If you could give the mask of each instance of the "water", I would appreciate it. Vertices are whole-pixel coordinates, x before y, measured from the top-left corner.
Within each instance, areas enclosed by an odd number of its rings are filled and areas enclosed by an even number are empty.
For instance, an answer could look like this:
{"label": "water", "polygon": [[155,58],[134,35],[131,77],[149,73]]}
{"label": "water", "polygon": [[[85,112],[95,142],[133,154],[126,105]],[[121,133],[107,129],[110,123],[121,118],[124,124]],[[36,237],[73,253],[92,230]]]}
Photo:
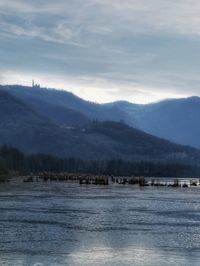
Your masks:
{"label": "water", "polygon": [[36,183],[32,184],[12,184],[0,185],[0,265],[9,266],[35,265],[39,266],[46,265],[50,266],[75,265],[79,266],[90,265],[107,265],[111,266],[126,265],[160,265],[200,265],[200,188],[182,188],[177,189],[169,188],[153,188],[149,187],[141,189],[133,186],[111,185],[106,187],[96,186],[79,186],[78,184],[56,183],[51,184]]}

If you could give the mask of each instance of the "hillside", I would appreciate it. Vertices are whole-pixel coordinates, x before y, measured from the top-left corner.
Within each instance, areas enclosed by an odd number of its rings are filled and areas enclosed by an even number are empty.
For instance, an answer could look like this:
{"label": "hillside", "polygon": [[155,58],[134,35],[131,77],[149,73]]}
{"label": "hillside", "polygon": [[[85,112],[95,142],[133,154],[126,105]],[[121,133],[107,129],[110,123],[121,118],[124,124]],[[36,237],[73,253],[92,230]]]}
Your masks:
{"label": "hillside", "polygon": [[4,90],[15,96],[24,102],[25,102],[40,114],[50,119],[55,123],[70,126],[87,124],[89,120],[97,119],[100,120],[109,120],[118,121],[121,119],[125,118],[123,111],[122,111],[116,107],[108,107],[98,104],[87,101],[84,100],[67,91],[61,90],[50,89],[34,87],[35,88],[16,85],[10,86],[0,86],[0,90]]}
{"label": "hillside", "polygon": [[87,132],[90,134],[96,134],[104,136],[108,138],[113,141],[113,146],[118,153],[123,155],[123,157],[132,157],[136,159],[164,160],[171,160],[187,162],[188,160],[194,161],[198,158],[200,153],[199,150],[194,149],[187,146],[178,145],[160,138],[158,138],[122,123],[118,122],[107,121],[105,122],[100,122],[94,123],[88,128]]}
{"label": "hillside", "polygon": [[[77,144],[72,146],[69,142],[77,142],[72,139],[80,137],[75,135],[80,133],[70,131],[70,128],[84,128],[90,125],[91,121],[97,119],[101,121],[111,120],[116,122],[123,121],[133,127],[139,129],[148,133],[171,141],[179,144],[188,145],[195,147],[200,148],[200,141],[199,137],[200,131],[198,120],[200,116],[200,99],[196,97],[185,99],[168,100],[153,104],[141,105],[133,104],[125,101],[121,101],[108,104],[97,104],[86,101],[68,92],[51,89],[47,89],[35,87],[26,87],[15,85],[17,86],[0,86],[0,92],[8,93],[12,99],[21,104],[21,108],[25,108],[28,113],[19,117],[12,120],[17,124],[9,125],[10,128],[15,125],[14,132],[18,135],[23,129],[32,134],[32,126],[36,132],[37,138],[43,143],[42,136],[49,136],[45,139],[53,141],[55,146],[54,151],[59,150],[58,154],[62,156],[70,154],[69,150],[75,154],[78,152]],[[7,112],[8,121],[5,114],[5,109],[2,104],[1,109],[1,114],[2,117],[1,126],[4,120],[8,124],[9,119],[13,118],[14,108]],[[10,134],[4,134],[0,143],[10,140],[15,145],[15,135],[11,139]],[[96,147],[96,141],[91,136],[84,136],[84,141]],[[107,146],[106,142],[110,144],[111,140],[100,141],[100,144],[104,147],[102,151],[107,150]],[[121,156],[119,153],[109,148],[106,154]],[[34,143],[31,151],[37,151],[38,140],[34,142],[32,139],[31,143]],[[29,141],[25,145],[22,139],[21,146],[27,146],[25,150],[30,151]],[[46,147],[42,151],[52,152],[48,144],[44,141]],[[68,147],[67,151],[63,146],[63,142]],[[5,132],[6,128],[2,127],[2,132]],[[125,147],[123,157],[126,154]],[[34,118],[34,122],[29,122]],[[102,139],[102,135],[99,137]]]}
{"label": "hillside", "polygon": [[60,90],[40,88],[34,87],[35,88],[15,85],[16,86],[0,86],[0,90],[7,91],[28,105],[36,112],[56,124],[64,127],[75,126],[83,126],[88,124],[92,120],[97,119],[100,121],[112,120],[113,121],[123,121],[132,126],[151,134],[180,144],[194,146],[192,147],[200,148],[200,138],[198,137],[200,133],[199,119],[200,115],[200,98],[196,97],[193,97],[185,99],[178,99],[168,100],[152,104],[140,105],[122,101],[106,104],[96,104],[82,99],[69,92]]}
{"label": "hillside", "polygon": [[19,148],[27,152],[38,152],[40,149],[48,151],[49,142],[54,138],[54,133],[57,137],[61,137],[60,132],[55,125],[52,124],[47,120],[44,117],[40,116],[34,111],[20,100],[6,92],[0,91],[0,144],[8,144]]}
{"label": "hillside", "polygon": [[199,122],[200,112],[200,98],[196,97],[189,97],[191,98],[181,99],[166,100],[158,103],[143,105],[137,105],[129,103],[125,105],[120,102],[113,103],[112,105],[117,107],[126,113],[127,117],[127,121],[132,125],[153,135],[161,137],[180,144],[189,145],[200,149],[200,126]]}
{"label": "hillside", "polygon": [[177,145],[150,135],[126,125],[123,123],[109,121],[105,122],[96,122],[88,123],[84,126],[66,128],[53,123],[45,117],[41,116],[30,107],[20,100],[13,96],[9,93],[4,91],[0,91],[0,145],[7,144],[18,148],[27,153],[43,153],[50,154],[61,157],[72,157],[88,159],[98,159],[100,160],[116,158],[139,160],[169,160],[195,163],[196,161],[200,162],[200,155],[199,151],[188,147]]}
{"label": "hillside", "polygon": [[[35,153],[42,152],[48,154],[54,154],[61,157],[68,156],[76,156],[79,151],[79,137],[77,138],[76,133],[56,125],[46,118],[40,115],[22,101],[11,95],[8,92],[0,91],[0,145],[7,144],[16,147],[25,152],[30,153]],[[84,145],[88,142],[83,140]],[[84,155],[80,153],[82,157]],[[81,138],[80,142],[82,142]]]}
{"label": "hillside", "polygon": [[[57,124],[70,126],[81,125],[85,124],[89,122],[89,118],[82,114],[78,111],[71,109],[65,102],[64,104],[64,99],[61,91],[61,95],[55,90],[50,90],[37,88],[37,87],[33,88],[20,86],[1,86],[0,89],[8,92],[19,99],[24,102],[28,105],[39,114],[46,117],[53,122]],[[69,102],[71,101],[69,96]]]}
{"label": "hillside", "polygon": [[161,103],[153,106],[148,106],[143,112],[139,114],[138,118],[139,124],[139,128],[148,132],[155,135],[168,139],[177,143],[190,145],[195,147],[200,148],[200,126],[198,121],[200,116],[200,98],[196,97],[190,97],[192,98],[167,101]]}

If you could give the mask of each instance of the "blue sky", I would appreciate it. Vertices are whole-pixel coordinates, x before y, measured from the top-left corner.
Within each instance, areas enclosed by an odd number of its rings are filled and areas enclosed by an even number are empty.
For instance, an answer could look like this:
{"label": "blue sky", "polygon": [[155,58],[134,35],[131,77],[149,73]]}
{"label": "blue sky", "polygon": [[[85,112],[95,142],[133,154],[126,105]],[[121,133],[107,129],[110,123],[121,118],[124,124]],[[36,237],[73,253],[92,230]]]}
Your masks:
{"label": "blue sky", "polygon": [[174,1],[168,0],[73,0],[0,0],[0,84],[31,84],[32,78],[44,86],[65,89],[73,92],[86,99],[98,102],[107,102],[121,99],[130,101],[143,103],[155,101],[165,98],[178,97],[185,97],[193,95],[200,95],[200,2],[196,0],[178,0]]}

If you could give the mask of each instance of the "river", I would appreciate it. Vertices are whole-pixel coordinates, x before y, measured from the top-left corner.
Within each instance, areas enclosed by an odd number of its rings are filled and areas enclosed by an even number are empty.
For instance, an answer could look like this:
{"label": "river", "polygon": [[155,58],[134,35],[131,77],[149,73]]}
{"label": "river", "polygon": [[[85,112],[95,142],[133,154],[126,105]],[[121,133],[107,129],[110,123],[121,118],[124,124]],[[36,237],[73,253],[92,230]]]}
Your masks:
{"label": "river", "polygon": [[144,266],[181,265],[193,266],[200,265],[200,188],[165,188],[147,187],[141,188],[129,185],[90,186],[65,183],[21,183],[17,184],[0,184],[0,266],[57,266],[68,265],[72,266],[97,265],[113,266],[140,265]]}

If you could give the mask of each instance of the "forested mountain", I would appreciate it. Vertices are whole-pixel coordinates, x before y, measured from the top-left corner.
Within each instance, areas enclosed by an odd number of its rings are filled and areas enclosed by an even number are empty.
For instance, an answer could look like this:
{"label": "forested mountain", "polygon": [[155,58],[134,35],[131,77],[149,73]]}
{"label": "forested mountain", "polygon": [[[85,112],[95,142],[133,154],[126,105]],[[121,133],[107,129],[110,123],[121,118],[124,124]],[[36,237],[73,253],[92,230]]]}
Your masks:
{"label": "forested mountain", "polygon": [[54,142],[58,138],[62,139],[63,135],[65,138],[65,134],[62,134],[62,131],[55,125],[50,122],[45,118],[39,115],[27,105],[23,102],[8,93],[9,92],[0,91],[0,144],[8,144],[19,148],[27,152],[33,152],[44,151],[49,152],[47,151],[53,150],[48,148],[51,142],[52,147],[58,147]]}
{"label": "forested mountain", "polygon": [[200,125],[199,121],[200,115],[200,97],[191,97],[184,99],[177,99],[167,100],[156,103],[144,105],[138,105],[129,103],[121,102],[117,102],[107,105],[110,106],[114,106],[118,108],[122,111],[126,113],[126,121],[131,125],[135,127],[145,131],[156,136],[167,139],[176,143],[193,146],[200,149]]}
{"label": "forested mountain", "polygon": [[177,145],[150,135],[129,126],[123,123],[110,121],[104,122],[87,122],[84,126],[72,127],[64,127],[52,122],[52,120],[40,114],[29,105],[29,106],[21,100],[5,91],[0,91],[0,145],[6,144],[14,146],[27,153],[43,153],[50,154],[61,157],[71,157],[89,159],[96,159],[101,160],[106,159],[117,158],[137,160],[160,160],[190,162],[194,163],[200,161],[200,151],[188,147]]}
{"label": "forested mountain", "polygon": [[155,160],[159,159],[160,160],[177,161],[181,161],[185,162],[190,161],[191,157],[193,162],[199,157],[199,150],[194,149],[187,146],[178,145],[170,142],[163,139],[158,138],[122,123],[118,122],[107,121],[105,122],[94,122],[87,130],[88,133],[101,135],[113,141],[113,147],[115,147],[118,152],[128,159],[131,153],[131,158],[143,160]]}
{"label": "forested mountain", "polygon": [[159,137],[167,139],[176,143],[193,146],[200,149],[200,126],[199,122],[200,112],[200,98],[194,97],[183,99],[166,100],[158,103],[143,105],[133,104],[125,101],[121,101],[102,105],[86,101],[66,91],[51,89],[47,89],[36,87],[29,87],[19,86],[0,86],[0,90],[6,90],[24,102],[40,115],[44,116],[56,124],[64,126],[83,126],[93,119],[104,121],[108,120],[117,121],[123,120],[129,125],[142,130]]}
{"label": "forested mountain", "polygon": [[36,87],[27,87],[15,85],[16,86],[0,86],[0,90],[4,90],[15,96],[30,106],[36,111],[52,120],[54,122],[67,125],[69,126],[74,125],[81,125],[85,124],[90,120],[95,119],[102,120],[109,120],[118,121],[125,118],[125,114],[117,107],[109,107],[103,105],[90,102],[82,99],[69,92],[62,90],[49,89]]}
{"label": "forested mountain", "polygon": [[[57,124],[64,125],[72,126],[77,125],[81,125],[85,124],[89,122],[89,118],[88,118],[83,114],[78,111],[71,109],[65,100],[64,96],[62,91],[51,90],[43,89],[36,87],[33,88],[20,86],[5,86],[0,88],[1,90],[9,92],[12,95],[16,97],[29,106],[39,114]],[[69,93],[68,95],[69,97],[68,99],[70,103],[73,97],[73,95]],[[76,100],[76,95],[74,97]],[[77,109],[79,108],[74,108]]]}
{"label": "forested mountain", "polygon": [[[71,136],[73,140],[78,133],[73,132],[74,136],[72,136],[72,131],[74,127],[83,129],[89,125],[92,120],[107,121],[123,121],[127,124],[133,127],[162,138],[167,139],[173,142],[185,145],[189,145],[200,148],[200,126],[198,122],[200,115],[200,98],[196,97],[181,99],[168,100],[157,103],[144,105],[133,104],[125,101],[121,101],[108,104],[98,104],[83,100],[71,93],[65,91],[35,87],[27,87],[15,85],[16,86],[0,86],[1,93],[6,92],[29,110],[26,116],[29,123],[34,115],[34,122],[27,126],[20,126],[20,122],[15,121],[20,128],[20,130],[33,127],[37,121],[46,125],[40,127],[36,126],[37,130],[37,134],[38,138],[47,135],[53,140],[55,136],[56,142],[60,142],[59,147],[59,154],[62,156],[69,153],[63,147],[62,140],[68,148],[70,150],[71,145],[68,146]],[[84,135],[85,141],[96,146],[95,142]],[[104,149],[106,154],[116,154],[112,149],[108,152],[106,146]],[[8,136],[4,136],[0,142],[5,142],[6,137],[9,141],[9,133]],[[37,150],[37,143],[32,151]],[[38,133],[38,128],[44,133]],[[57,140],[58,134],[61,141]],[[28,118],[31,112],[31,119]],[[13,134],[13,144],[15,138]],[[101,135],[101,139],[106,137]],[[76,148],[76,144],[71,151]],[[1,106],[2,110],[6,110]],[[27,143],[28,150],[30,148]],[[46,148],[42,151],[46,152]],[[101,143],[104,146],[103,140]],[[76,149],[73,154],[76,154]],[[50,127],[54,129],[49,130]],[[79,143],[78,137],[76,138]],[[67,134],[68,137],[66,141]],[[117,156],[119,156],[118,151]]]}

